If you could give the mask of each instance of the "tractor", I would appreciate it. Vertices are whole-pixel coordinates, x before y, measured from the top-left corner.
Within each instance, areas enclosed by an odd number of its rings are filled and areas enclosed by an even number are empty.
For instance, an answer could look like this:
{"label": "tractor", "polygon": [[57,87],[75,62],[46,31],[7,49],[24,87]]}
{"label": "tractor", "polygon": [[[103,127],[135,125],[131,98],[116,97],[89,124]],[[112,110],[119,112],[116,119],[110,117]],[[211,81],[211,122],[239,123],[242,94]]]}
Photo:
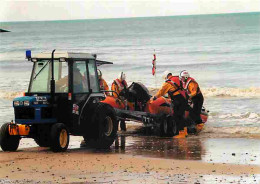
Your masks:
{"label": "tractor", "polygon": [[41,147],[48,147],[55,152],[63,152],[67,150],[69,143],[70,135],[83,136],[85,142],[88,146],[96,148],[108,148],[112,145],[117,134],[117,119],[115,109],[110,105],[102,102],[105,98],[104,93],[100,90],[97,72],[97,66],[105,64],[112,64],[112,62],[97,60],[96,54],[65,52],[55,52],[55,51],[37,54],[34,57],[29,49],[26,53],[26,58],[33,63],[32,71],[29,84],[28,91],[24,93],[24,96],[15,98],[13,101],[15,119],[10,122],[3,124],[0,130],[0,145],[3,151],[17,151],[21,138],[32,138]]}

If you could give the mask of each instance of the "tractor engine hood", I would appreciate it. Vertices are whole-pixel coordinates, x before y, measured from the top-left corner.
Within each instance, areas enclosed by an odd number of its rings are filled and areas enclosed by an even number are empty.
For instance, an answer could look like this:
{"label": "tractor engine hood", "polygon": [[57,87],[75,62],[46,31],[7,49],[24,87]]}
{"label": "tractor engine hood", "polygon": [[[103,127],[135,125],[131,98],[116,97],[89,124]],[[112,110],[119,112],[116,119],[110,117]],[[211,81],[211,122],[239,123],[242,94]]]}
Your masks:
{"label": "tractor engine hood", "polygon": [[44,105],[45,106],[50,104],[50,96],[25,96],[21,97],[18,97],[13,100],[13,107],[28,107],[28,106],[32,107],[36,106],[35,107],[40,105]]}

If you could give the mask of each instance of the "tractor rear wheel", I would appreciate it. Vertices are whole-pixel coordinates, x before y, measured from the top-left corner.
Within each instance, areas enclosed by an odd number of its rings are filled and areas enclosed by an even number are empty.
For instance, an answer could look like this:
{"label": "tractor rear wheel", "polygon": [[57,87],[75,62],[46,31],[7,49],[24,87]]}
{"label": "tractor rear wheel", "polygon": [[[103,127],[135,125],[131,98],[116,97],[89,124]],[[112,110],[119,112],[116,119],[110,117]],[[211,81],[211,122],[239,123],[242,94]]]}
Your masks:
{"label": "tractor rear wheel", "polygon": [[51,136],[51,145],[50,147],[52,151],[57,152],[63,152],[67,150],[69,143],[69,132],[66,126],[62,123],[57,123],[53,125],[52,124],[50,136]]}
{"label": "tractor rear wheel", "polygon": [[20,141],[20,137],[18,136],[13,135],[9,135],[9,123],[6,123],[2,125],[0,131],[0,145],[3,151],[16,151],[18,148]]}
{"label": "tractor rear wheel", "polygon": [[113,143],[115,139],[116,138],[118,125],[117,124],[117,120],[114,109],[109,105],[103,103],[99,103],[96,108],[95,112],[93,116],[94,116],[91,123],[92,124],[91,128],[92,134],[87,135],[83,136],[84,138],[85,144],[84,146],[96,148],[101,149],[106,149],[110,147]]}

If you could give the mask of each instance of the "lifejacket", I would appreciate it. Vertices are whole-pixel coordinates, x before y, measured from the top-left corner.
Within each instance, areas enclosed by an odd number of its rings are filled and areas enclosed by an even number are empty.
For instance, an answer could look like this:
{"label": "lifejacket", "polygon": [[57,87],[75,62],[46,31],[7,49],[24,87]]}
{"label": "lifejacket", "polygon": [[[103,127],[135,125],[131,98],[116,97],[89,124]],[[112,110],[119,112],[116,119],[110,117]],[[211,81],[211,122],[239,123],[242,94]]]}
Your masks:
{"label": "lifejacket", "polygon": [[125,80],[124,79],[121,83],[119,80],[120,79],[116,79],[115,81],[114,79],[114,83],[118,86],[119,90],[120,91],[121,91],[127,87],[127,84]]}
{"label": "lifejacket", "polygon": [[169,83],[177,89],[175,90],[170,92],[174,93],[179,90],[180,90],[180,81],[178,76],[170,76],[172,77],[168,77],[170,78],[165,81],[165,82]]}
{"label": "lifejacket", "polygon": [[181,90],[181,84],[178,76],[171,76],[170,78],[165,81],[168,83],[169,83],[175,87],[176,87],[176,90],[172,91],[169,92],[172,94],[173,94],[178,91],[185,99],[187,98],[185,92],[186,91]]}
{"label": "lifejacket", "polygon": [[[191,82],[195,82],[197,84],[199,83],[197,83],[194,78],[189,77],[186,82],[182,82],[182,87],[188,94],[192,93],[188,90],[188,87],[190,83]],[[197,94],[201,93],[199,86],[198,84],[197,92],[196,91]]]}

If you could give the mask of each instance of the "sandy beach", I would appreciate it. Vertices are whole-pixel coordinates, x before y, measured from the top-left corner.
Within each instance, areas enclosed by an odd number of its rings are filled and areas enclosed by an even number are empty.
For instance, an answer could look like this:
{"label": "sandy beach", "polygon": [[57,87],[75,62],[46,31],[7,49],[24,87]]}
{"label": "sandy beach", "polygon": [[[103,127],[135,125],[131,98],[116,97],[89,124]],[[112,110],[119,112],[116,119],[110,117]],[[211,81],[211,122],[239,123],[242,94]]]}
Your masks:
{"label": "sandy beach", "polygon": [[[40,148],[30,139],[22,139],[20,147],[17,152],[4,152],[0,151],[0,183],[198,183],[260,183],[260,153],[257,147],[260,143],[258,136],[254,136],[231,134],[221,138],[221,135],[215,135],[205,132],[200,135],[191,135],[187,139],[177,140],[170,138],[161,138],[154,136],[147,136],[131,132],[131,127],[128,133],[119,134],[118,138],[110,150],[96,150],[80,147],[81,137],[72,136],[69,149],[64,153],[53,153],[47,148]],[[246,141],[251,145],[246,147]],[[232,147],[232,141],[234,142]]]}

